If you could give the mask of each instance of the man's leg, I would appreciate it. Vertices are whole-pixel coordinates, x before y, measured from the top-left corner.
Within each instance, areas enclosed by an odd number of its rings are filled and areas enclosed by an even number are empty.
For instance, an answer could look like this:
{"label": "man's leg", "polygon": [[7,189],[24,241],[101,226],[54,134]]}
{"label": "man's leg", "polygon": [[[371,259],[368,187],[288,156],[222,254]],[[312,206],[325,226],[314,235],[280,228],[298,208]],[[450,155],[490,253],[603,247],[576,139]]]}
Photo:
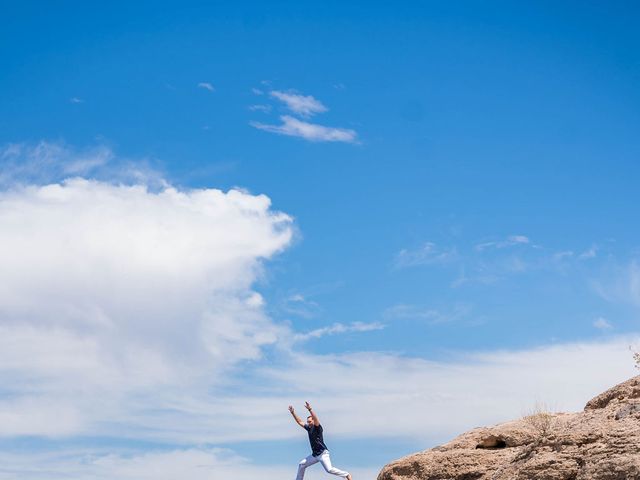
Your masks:
{"label": "man's leg", "polygon": [[347,478],[350,480],[351,477],[349,473],[332,466],[329,453],[326,449],[320,457],[319,460],[327,473]]}
{"label": "man's leg", "polygon": [[303,480],[304,474],[307,467],[312,465],[318,462],[319,460],[315,457],[313,455],[309,455],[309,456],[299,462],[297,475],[296,480]]}

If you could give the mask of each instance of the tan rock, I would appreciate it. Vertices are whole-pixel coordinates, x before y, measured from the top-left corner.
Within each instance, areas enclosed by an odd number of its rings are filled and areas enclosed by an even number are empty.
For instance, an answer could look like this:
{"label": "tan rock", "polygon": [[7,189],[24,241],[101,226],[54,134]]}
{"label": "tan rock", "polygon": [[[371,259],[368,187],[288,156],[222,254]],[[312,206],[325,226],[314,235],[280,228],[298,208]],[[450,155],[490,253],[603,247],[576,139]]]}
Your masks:
{"label": "tan rock", "polygon": [[490,427],[475,429],[463,434],[446,444],[399,459],[385,466],[378,476],[378,480],[640,480],[640,375],[612,388],[594,398],[587,403],[583,412],[568,414],[551,414],[543,412],[518,420]]}

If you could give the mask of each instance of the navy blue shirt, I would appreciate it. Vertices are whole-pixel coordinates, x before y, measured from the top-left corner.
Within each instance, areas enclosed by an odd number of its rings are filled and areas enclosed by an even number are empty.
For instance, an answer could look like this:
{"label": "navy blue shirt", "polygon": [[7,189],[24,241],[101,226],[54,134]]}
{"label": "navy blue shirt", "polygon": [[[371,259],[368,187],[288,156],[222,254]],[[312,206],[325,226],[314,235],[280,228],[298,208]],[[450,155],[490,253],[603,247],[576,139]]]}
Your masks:
{"label": "navy blue shirt", "polygon": [[317,456],[321,455],[324,450],[328,450],[324,442],[323,437],[323,429],[321,425],[317,425],[319,426],[305,424],[304,427],[307,430],[312,451],[313,455]]}

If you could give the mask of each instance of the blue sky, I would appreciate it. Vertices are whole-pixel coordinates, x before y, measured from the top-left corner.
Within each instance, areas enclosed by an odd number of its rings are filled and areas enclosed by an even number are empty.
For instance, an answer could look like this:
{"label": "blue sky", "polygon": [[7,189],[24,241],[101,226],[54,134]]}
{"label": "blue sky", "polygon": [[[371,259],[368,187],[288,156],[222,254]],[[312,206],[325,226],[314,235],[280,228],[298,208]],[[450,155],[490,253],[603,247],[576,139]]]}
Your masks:
{"label": "blue sky", "polygon": [[[142,478],[135,467],[150,462],[203,479],[222,471],[240,478],[292,476],[308,446],[287,417],[286,405],[311,400],[327,416],[327,439],[339,465],[369,479],[392,458],[443,442],[467,428],[515,417],[538,398],[564,409],[580,408],[590,395],[634,373],[628,346],[637,341],[640,294],[640,247],[638,231],[640,124],[638,7],[631,2],[536,2],[462,2],[379,3],[309,2],[124,3],[30,2],[2,6],[0,97],[0,215],[5,285],[17,285],[0,294],[0,315],[7,344],[1,360],[0,416],[9,419],[1,441],[13,472],[35,463],[63,478]],[[78,373],[109,380],[83,383],[79,396],[65,394]],[[77,369],[72,360],[81,354],[93,360]],[[57,407],[57,413],[39,411],[40,401]],[[509,374],[533,379],[515,384]]]}

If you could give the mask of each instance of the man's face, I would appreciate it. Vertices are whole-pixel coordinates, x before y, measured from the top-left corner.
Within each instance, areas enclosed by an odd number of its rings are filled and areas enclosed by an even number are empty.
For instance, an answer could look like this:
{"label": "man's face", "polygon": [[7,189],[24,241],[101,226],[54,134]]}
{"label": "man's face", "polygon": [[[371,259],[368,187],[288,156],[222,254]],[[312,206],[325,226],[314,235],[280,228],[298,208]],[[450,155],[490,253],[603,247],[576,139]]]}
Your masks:
{"label": "man's face", "polygon": [[311,416],[307,417],[307,423],[310,427],[311,426],[313,425],[313,420]]}

